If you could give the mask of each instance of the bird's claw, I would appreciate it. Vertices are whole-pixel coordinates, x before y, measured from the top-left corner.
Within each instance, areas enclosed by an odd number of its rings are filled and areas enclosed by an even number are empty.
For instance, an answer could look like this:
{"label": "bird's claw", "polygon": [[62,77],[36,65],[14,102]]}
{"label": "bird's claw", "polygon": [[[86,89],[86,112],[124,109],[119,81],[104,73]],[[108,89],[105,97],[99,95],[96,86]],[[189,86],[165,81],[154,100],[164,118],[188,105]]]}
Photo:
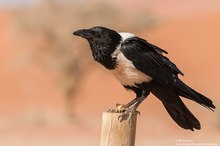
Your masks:
{"label": "bird's claw", "polygon": [[125,105],[121,104],[119,104],[117,103],[115,108],[107,110],[109,111],[107,112],[116,113],[121,113],[118,118],[118,121],[119,119],[121,123],[123,120],[128,120],[128,122],[131,122],[132,118],[132,116],[136,115],[140,115],[140,112],[135,109],[136,108],[131,108]]}
{"label": "bird's claw", "polygon": [[132,108],[127,108],[123,113],[122,111],[121,115],[119,115],[118,119],[119,119],[121,123],[123,120],[128,120],[129,124],[132,120],[132,116],[140,115],[140,112]]}
{"label": "bird's claw", "polygon": [[107,110],[109,111],[107,112],[116,113],[121,113],[125,111],[127,110],[125,109],[129,108],[125,105],[117,103],[115,108]]}

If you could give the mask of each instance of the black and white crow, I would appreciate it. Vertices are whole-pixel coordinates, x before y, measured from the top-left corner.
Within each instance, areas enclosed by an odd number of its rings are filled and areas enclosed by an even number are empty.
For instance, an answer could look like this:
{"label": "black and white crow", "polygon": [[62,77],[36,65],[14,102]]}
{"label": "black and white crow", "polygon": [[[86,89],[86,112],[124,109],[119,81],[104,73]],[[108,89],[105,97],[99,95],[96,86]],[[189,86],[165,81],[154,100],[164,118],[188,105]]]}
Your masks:
{"label": "black and white crow", "polygon": [[81,29],[74,32],[73,34],[81,37],[87,39],[91,48],[92,54],[95,60],[100,63],[106,68],[112,72],[112,73],[120,82],[126,89],[134,91],[136,94],[136,98],[127,104],[126,106],[129,112],[133,113],[144,99],[151,93],[157,97],[163,104],[169,114],[177,124],[183,128],[192,130],[201,128],[200,123],[197,119],[189,110],[182,101],[180,97],[181,96],[194,101],[199,104],[211,110],[215,109],[215,107],[210,99],[199,93],[187,85],[182,81],[178,78],[178,74],[183,75],[183,74],[174,63],[172,63],[166,56],[162,55],[168,53],[166,51],[150,43],[143,39],[138,37],[133,34],[129,33],[119,33],[113,30],[101,26],[97,26],[89,29]]}

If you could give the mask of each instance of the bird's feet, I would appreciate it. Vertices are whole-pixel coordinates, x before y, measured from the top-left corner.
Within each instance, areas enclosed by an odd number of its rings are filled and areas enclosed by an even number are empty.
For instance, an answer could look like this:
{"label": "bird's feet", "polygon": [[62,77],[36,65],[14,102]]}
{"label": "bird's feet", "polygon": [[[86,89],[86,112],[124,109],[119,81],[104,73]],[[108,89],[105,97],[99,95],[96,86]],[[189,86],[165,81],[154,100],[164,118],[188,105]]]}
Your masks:
{"label": "bird's feet", "polygon": [[121,115],[119,115],[118,119],[122,122],[124,120],[128,120],[128,122],[131,122],[132,121],[132,117],[138,115],[140,115],[140,112],[133,108],[127,107],[129,108],[126,108],[124,112],[121,113]]}
{"label": "bird's feet", "polygon": [[117,103],[115,107],[113,109],[109,109],[108,112],[115,113],[121,113],[125,111],[127,110],[125,109],[129,108],[125,105]]}
{"label": "bird's feet", "polygon": [[124,120],[128,120],[128,122],[131,122],[132,118],[132,116],[140,115],[140,112],[138,111],[133,107],[129,107],[125,105],[121,104],[116,104],[116,107],[112,109],[108,110],[108,112],[121,113],[118,118],[120,121],[121,122]]}

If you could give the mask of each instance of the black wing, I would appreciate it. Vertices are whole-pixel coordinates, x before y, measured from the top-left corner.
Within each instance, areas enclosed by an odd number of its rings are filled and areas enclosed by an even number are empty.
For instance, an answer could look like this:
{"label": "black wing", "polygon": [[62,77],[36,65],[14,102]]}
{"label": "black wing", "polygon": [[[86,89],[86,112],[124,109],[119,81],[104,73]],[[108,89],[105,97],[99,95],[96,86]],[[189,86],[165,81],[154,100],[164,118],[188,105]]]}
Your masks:
{"label": "black wing", "polygon": [[184,75],[183,74],[180,70],[179,70],[175,64],[170,61],[167,57],[163,56],[162,52],[163,53],[167,53],[167,52],[154,45],[153,45],[142,39],[137,37],[133,37],[133,38],[126,39],[122,44],[121,46],[121,50],[124,56],[131,61],[136,68],[152,78],[158,83],[163,86],[169,87],[179,95],[185,97],[198,103],[208,108],[213,109],[215,108],[211,100],[194,90],[188,86],[178,78],[178,74]]}
{"label": "black wing", "polygon": [[122,43],[121,50],[125,57],[131,61],[137,69],[150,76],[158,82],[162,84],[167,84],[170,82],[174,82],[176,78],[177,75],[179,74],[183,75],[183,73],[179,70],[175,64],[170,61],[167,57],[163,56],[162,52],[163,53],[167,53],[167,52],[154,45],[153,45],[142,39],[137,37],[133,37],[126,40]]}

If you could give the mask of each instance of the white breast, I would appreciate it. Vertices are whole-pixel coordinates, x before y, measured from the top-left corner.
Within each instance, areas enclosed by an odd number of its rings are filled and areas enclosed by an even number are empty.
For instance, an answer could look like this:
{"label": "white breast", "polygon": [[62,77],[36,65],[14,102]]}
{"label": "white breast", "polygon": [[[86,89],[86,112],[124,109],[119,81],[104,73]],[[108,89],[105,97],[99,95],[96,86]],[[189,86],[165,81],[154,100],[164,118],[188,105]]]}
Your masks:
{"label": "white breast", "polygon": [[120,52],[117,56],[117,61],[116,59],[117,65],[116,69],[112,70],[111,71],[114,76],[122,83],[120,84],[132,86],[136,86],[136,84],[140,84],[144,82],[148,82],[152,80],[153,79],[149,76],[148,76],[142,72],[136,69],[130,60],[129,60],[121,53]]}
{"label": "white breast", "polygon": [[[144,82],[148,82],[152,80],[153,79],[149,76],[148,76],[142,72],[136,69],[132,62],[125,57],[120,50],[121,46],[120,44],[116,49],[115,51],[112,55],[113,58],[118,58],[116,59],[117,65],[117,67],[113,70],[111,70],[111,72],[123,85],[136,86],[136,84],[140,84]],[[124,40],[128,38],[135,37],[135,35],[130,33],[118,33],[120,34],[122,38],[122,42],[121,42],[122,44]]]}

